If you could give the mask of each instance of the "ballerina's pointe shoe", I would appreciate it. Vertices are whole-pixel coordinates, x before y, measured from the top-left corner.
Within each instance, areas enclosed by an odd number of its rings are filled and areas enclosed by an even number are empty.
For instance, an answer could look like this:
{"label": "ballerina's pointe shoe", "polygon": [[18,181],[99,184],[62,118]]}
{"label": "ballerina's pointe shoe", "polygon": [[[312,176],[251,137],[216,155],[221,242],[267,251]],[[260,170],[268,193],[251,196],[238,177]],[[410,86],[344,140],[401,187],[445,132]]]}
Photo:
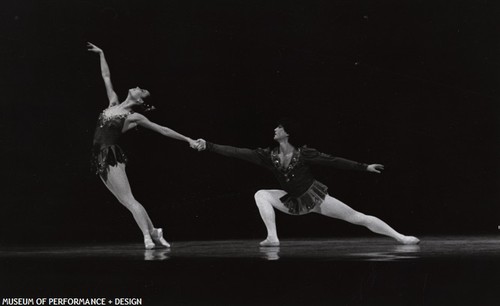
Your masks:
{"label": "ballerina's pointe shoe", "polygon": [[153,241],[149,235],[148,236],[144,236],[144,241],[145,249],[148,249],[149,250],[154,248],[155,246],[154,242]]}
{"label": "ballerina's pointe shoe", "polygon": [[399,242],[405,245],[416,245],[420,243],[420,240],[417,238],[413,236],[404,236]]}
{"label": "ballerina's pointe shoe", "polygon": [[153,230],[151,235],[153,240],[157,245],[162,246],[167,248],[171,246],[170,245],[163,237],[163,233],[161,228],[158,228]]}

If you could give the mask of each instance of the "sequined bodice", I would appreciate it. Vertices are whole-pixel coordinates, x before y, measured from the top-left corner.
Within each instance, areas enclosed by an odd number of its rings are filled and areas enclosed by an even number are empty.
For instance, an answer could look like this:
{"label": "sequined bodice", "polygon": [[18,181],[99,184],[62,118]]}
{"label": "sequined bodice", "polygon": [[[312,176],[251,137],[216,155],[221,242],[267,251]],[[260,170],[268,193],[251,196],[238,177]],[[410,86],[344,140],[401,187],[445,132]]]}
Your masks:
{"label": "sequined bodice", "polygon": [[289,164],[285,167],[282,165],[279,157],[278,148],[271,151],[269,156],[273,166],[271,170],[283,189],[293,196],[298,196],[306,191],[314,181],[314,178],[309,166],[305,163],[302,147],[295,150]]}
{"label": "sequined bodice", "polygon": [[94,145],[104,146],[113,145],[117,143],[122,133],[124,122],[127,117],[129,113],[111,116],[107,116],[104,111],[100,115],[98,119],[93,141]]}
{"label": "sequined bodice", "polygon": [[282,165],[279,156],[279,151],[276,147],[270,154],[271,160],[275,169],[283,178],[288,183],[295,175],[294,170],[299,164],[301,152],[301,148],[294,151],[289,163],[286,167]]}

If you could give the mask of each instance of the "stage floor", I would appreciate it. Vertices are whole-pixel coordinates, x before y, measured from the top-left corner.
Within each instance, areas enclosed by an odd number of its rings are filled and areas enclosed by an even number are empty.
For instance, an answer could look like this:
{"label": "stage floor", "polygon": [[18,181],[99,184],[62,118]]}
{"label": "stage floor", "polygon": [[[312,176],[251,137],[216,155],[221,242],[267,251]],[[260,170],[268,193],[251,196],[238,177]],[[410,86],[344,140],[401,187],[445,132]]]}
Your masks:
{"label": "stage floor", "polygon": [[500,259],[500,236],[456,236],[452,237],[421,237],[422,241],[419,245],[400,245],[390,239],[377,237],[365,238],[319,239],[283,239],[279,247],[260,247],[258,240],[233,240],[173,242],[171,249],[162,249],[144,250],[142,244],[125,244],[54,246],[13,246],[0,248],[0,259],[24,259],[28,260],[48,258],[55,259],[108,259],[131,260],[201,260],[234,259],[255,261],[262,260],[277,260],[330,261],[346,260],[355,261],[395,261],[399,260],[412,261],[435,259]]}
{"label": "stage floor", "polygon": [[399,245],[389,239],[379,237],[322,239],[283,239],[280,247],[259,247],[257,240],[242,240],[173,242],[171,249],[144,250],[141,244],[34,246],[5,246],[0,248],[0,299],[20,297],[36,298],[51,297],[103,297],[114,303],[115,298],[138,298],[142,305],[500,305],[500,236],[444,236],[439,237],[420,237],[423,241],[417,246]]}

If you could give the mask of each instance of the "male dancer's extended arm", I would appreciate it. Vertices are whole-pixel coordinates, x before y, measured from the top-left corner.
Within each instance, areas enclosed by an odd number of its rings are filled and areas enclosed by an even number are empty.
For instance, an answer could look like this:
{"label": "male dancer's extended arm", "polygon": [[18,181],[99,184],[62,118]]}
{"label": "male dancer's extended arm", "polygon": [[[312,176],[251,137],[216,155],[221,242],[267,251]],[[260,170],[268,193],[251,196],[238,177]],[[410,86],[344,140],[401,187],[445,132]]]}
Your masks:
{"label": "male dancer's extended arm", "polygon": [[330,166],[341,169],[348,170],[365,171],[376,172],[370,169],[368,164],[354,161],[339,157],[336,157],[328,154],[322,153],[314,149],[310,148],[303,148],[303,156],[307,163],[321,165]]}
{"label": "male dancer's extended arm", "polygon": [[224,156],[236,158],[250,162],[259,165],[263,165],[263,161],[259,153],[255,150],[250,149],[246,148],[239,148],[226,145],[221,145],[215,144],[201,139],[197,141],[199,141],[200,145],[200,150],[206,150],[212,152],[217,153]]}

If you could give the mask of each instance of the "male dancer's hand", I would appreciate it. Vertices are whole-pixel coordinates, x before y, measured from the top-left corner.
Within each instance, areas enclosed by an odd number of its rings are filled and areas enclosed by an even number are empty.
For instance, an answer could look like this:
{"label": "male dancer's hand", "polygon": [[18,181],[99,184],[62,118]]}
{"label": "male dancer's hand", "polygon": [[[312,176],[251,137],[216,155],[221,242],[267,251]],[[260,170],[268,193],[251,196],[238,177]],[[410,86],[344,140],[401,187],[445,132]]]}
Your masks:
{"label": "male dancer's hand", "polygon": [[380,164],[371,164],[367,166],[367,170],[368,172],[381,173],[382,170],[384,170],[384,166]]}

